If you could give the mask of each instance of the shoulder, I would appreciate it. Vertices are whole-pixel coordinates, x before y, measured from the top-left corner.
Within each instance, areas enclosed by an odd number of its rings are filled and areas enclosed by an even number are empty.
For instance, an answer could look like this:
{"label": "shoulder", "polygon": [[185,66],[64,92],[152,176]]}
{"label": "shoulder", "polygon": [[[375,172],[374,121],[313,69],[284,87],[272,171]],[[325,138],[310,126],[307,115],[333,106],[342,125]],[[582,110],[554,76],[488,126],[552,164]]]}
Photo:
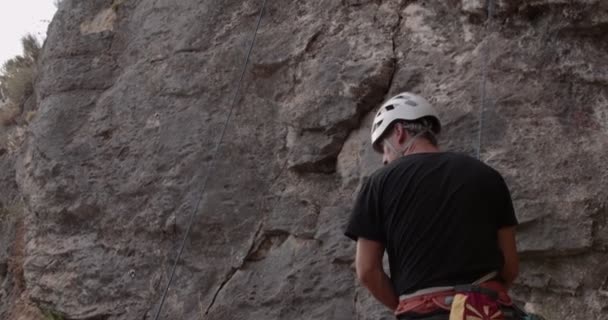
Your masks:
{"label": "shoulder", "polygon": [[479,172],[487,173],[491,175],[501,176],[501,174],[494,168],[478,159],[463,153],[447,152],[443,154],[445,157],[450,159],[450,160],[467,167],[470,169],[474,169]]}
{"label": "shoulder", "polygon": [[495,168],[473,157],[463,154],[458,154],[457,157],[462,164],[460,171],[464,173],[469,179],[473,179],[476,183],[487,188],[490,190],[494,190],[498,189],[502,190],[506,189],[506,183],[502,174]]}
{"label": "shoulder", "polygon": [[406,157],[402,157],[374,171],[367,179],[368,183],[377,185],[381,184],[387,180],[394,172],[402,170],[407,164]]}

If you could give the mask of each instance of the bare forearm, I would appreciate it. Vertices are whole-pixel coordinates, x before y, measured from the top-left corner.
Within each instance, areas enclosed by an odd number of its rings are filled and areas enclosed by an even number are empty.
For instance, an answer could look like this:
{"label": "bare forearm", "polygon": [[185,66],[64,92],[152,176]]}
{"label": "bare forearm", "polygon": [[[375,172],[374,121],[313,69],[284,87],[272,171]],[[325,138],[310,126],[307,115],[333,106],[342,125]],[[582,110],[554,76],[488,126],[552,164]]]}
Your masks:
{"label": "bare forearm", "polygon": [[363,281],[362,283],[371,293],[375,298],[390,309],[394,311],[397,307],[399,302],[398,297],[395,292],[391,282],[388,276],[384,272],[380,271],[381,272],[376,272]]}
{"label": "bare forearm", "polygon": [[505,286],[508,288],[510,288],[517,276],[517,271],[515,271],[511,269],[507,266],[505,265],[501,271],[500,274]]}
{"label": "bare forearm", "polygon": [[385,273],[383,269],[382,259],[384,251],[384,245],[380,242],[363,238],[359,238],[357,242],[356,266],[357,276],[359,280],[372,294],[375,298],[392,310],[396,309],[398,305],[398,298],[392,286],[390,279]]}

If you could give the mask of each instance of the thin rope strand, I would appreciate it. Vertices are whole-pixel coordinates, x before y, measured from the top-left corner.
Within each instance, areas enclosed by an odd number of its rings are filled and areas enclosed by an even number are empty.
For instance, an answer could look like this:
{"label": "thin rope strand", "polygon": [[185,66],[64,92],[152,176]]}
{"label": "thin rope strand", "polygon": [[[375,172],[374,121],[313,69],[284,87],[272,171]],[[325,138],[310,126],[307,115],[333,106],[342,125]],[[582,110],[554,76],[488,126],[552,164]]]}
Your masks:
{"label": "thin rope strand", "polygon": [[[479,114],[479,124],[477,142],[476,155],[477,159],[480,159],[481,155],[484,118],[484,114],[486,103],[486,98],[487,92],[486,88],[488,68],[490,49],[490,39],[488,39],[483,52],[481,91],[481,102]],[[486,26],[486,37],[490,34],[492,23],[493,16],[494,12],[494,0],[487,0],[487,14],[488,14]]]}
{"label": "thin rope strand", "polygon": [[209,163],[200,194],[201,194],[196,204],[195,208],[190,217],[187,229],[179,249],[178,254],[173,265],[168,283],[165,289],[155,316],[153,320],[158,320],[168,292],[173,281],[177,265],[180,259],[191,230],[194,220],[197,215],[200,205],[206,190],[207,182],[213,168],[214,168],[218,153],[226,132],[227,127],[231,119],[242,84],[250,58],[261,22],[266,5],[266,0],[264,0],[257,20],[257,23],[249,49],[247,53],[244,66],[240,75],[237,87],[234,93],[228,115],[225,121],[217,143],[212,154],[212,158]]}

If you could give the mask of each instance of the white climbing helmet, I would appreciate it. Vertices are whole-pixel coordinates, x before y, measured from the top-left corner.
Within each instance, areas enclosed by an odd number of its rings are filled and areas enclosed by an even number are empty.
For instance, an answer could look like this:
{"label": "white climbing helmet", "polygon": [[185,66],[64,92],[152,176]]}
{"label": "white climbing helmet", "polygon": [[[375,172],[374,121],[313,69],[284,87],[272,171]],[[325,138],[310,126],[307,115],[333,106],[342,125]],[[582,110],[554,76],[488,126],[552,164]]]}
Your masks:
{"label": "white climbing helmet", "polygon": [[377,143],[384,133],[391,125],[395,120],[415,120],[427,117],[432,123],[432,132],[438,134],[442,128],[436,111],[427,100],[420,96],[407,92],[403,92],[393,97],[384,103],[379,109],[374,119],[371,132],[371,140],[373,148],[380,153]]}

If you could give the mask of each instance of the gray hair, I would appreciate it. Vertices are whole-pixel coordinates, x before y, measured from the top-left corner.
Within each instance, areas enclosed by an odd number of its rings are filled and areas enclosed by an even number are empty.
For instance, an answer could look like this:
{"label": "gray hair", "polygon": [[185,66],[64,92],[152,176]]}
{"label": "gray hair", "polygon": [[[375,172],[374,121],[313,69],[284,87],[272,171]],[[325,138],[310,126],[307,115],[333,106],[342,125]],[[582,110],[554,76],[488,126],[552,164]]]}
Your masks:
{"label": "gray hair", "polygon": [[426,118],[422,118],[417,120],[409,121],[399,121],[405,130],[406,130],[413,135],[417,135],[426,139],[433,145],[436,146],[438,145],[438,141],[433,129],[433,122]]}

